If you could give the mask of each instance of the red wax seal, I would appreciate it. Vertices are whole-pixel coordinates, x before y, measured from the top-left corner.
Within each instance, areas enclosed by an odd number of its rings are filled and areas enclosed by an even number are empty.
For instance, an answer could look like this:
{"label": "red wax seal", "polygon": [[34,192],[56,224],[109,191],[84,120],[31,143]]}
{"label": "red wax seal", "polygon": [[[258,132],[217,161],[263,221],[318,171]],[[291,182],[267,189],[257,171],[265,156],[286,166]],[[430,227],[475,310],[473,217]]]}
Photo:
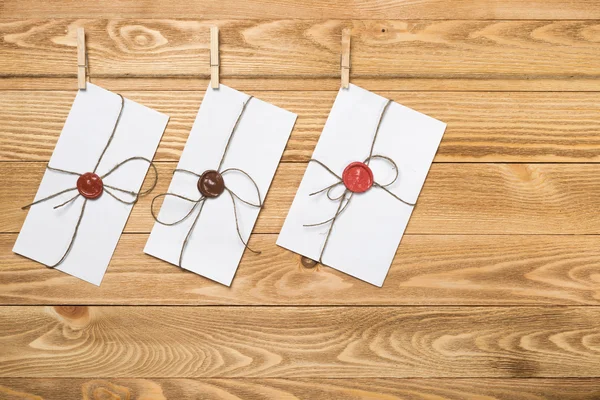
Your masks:
{"label": "red wax seal", "polygon": [[197,183],[198,189],[203,196],[209,198],[215,198],[222,194],[225,188],[224,181],[222,175],[218,171],[214,170],[207,170],[202,174]]}
{"label": "red wax seal", "polygon": [[88,199],[94,199],[99,198],[103,191],[103,183],[101,178],[97,174],[90,172],[82,174],[77,181],[77,188],[80,194],[84,197]]}
{"label": "red wax seal", "polygon": [[373,174],[369,166],[361,162],[351,162],[344,170],[342,176],[343,182],[347,189],[355,193],[361,193],[365,192],[371,188],[374,181]]}

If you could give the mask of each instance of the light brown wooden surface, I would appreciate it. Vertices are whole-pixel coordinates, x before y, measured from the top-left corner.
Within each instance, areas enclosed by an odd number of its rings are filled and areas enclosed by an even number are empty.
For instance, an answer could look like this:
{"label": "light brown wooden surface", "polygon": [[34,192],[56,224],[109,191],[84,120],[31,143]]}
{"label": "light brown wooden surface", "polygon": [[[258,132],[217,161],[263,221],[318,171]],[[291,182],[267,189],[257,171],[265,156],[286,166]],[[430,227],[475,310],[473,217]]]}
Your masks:
{"label": "light brown wooden surface", "polygon": [[507,307],[350,307],[202,307],[121,307],[81,306],[29,307],[2,307],[0,314],[1,344],[0,366],[3,377],[95,377],[99,375],[126,377],[260,377],[315,378],[389,377],[398,378],[421,377],[562,377],[567,370],[570,377],[597,377],[600,373],[598,360],[600,329],[597,322],[600,312],[597,307]]}
{"label": "light brown wooden surface", "polygon": [[497,400],[501,399],[522,400],[566,399],[591,400],[600,398],[600,385],[592,379],[528,379],[507,381],[499,379],[405,379],[390,378],[354,379],[325,379],[321,378],[301,379],[116,379],[42,379],[0,378],[0,394],[7,400],[39,400],[44,394],[55,400],[96,399],[150,399],[157,400],[180,399],[215,400],[256,400],[270,398],[285,400],[295,400],[301,398],[319,399],[422,400],[440,399],[457,400]]}
{"label": "light brown wooden surface", "polygon": [[[487,78],[415,78],[407,77],[385,78],[369,78],[353,77],[352,83],[369,90],[381,92],[427,91],[490,92],[600,92],[600,80],[591,77],[583,78],[538,78],[534,79],[491,76]],[[114,91],[190,91],[202,95],[209,83],[209,78],[188,76],[170,77],[95,77],[93,83]],[[221,79],[222,83],[242,91],[282,91],[286,92],[301,91],[338,91],[340,82],[339,78],[230,77]],[[43,77],[43,79],[33,79],[16,76],[0,76],[0,90],[47,90],[60,91],[77,89],[77,83],[70,77]]]}
{"label": "light brown wooden surface", "polygon": [[[220,20],[220,73],[222,77],[340,77],[340,34],[343,28],[352,28],[351,77],[476,78],[594,78],[600,61],[597,38],[600,27],[597,21],[574,20],[564,21],[483,21],[447,20],[443,21],[369,20]],[[111,77],[128,76],[153,77],[191,76],[208,78],[209,74],[209,27],[216,22],[210,20],[120,19],[49,20],[32,19],[0,22],[0,76],[75,76],[72,59],[76,53],[76,27],[85,26],[91,76]]]}
{"label": "light brown wooden surface", "polygon": [[[382,91],[378,93],[447,123],[448,127],[436,157],[437,162],[600,162],[600,137],[596,134],[600,124],[600,93],[490,92],[427,92],[419,91],[403,92]],[[0,118],[3,122],[3,128],[0,132],[0,161],[48,161],[75,95],[73,91],[27,91],[4,91],[0,101]],[[263,91],[252,89],[248,91],[257,97],[300,115],[283,156],[283,161],[307,162],[310,158],[337,92],[333,91]],[[159,161],[178,161],[203,97],[202,92],[162,91],[122,91],[124,96],[170,115],[171,119],[155,157]]]}
{"label": "light brown wooden surface", "polygon": [[[0,399],[328,399],[507,399],[600,399],[600,164],[600,2],[593,0],[556,1],[492,0],[333,0],[328,2],[283,0],[56,1],[8,0],[0,1]],[[172,116],[156,156],[161,177],[155,194],[166,190],[209,81],[209,25],[220,26],[221,82],[299,114],[298,119],[250,242],[262,255],[245,254],[230,289],[141,253],[152,224],[147,197],[136,205],[100,288],[95,287],[16,255],[11,250],[26,213],[19,208],[32,200],[77,90],[76,28],[85,27],[92,82]],[[304,268],[299,256],[276,246],[275,241],[340,84],[340,36],[343,28],[352,28],[351,82],[448,123],[448,128],[384,286],[380,289],[326,267]]]}
{"label": "light brown wooden surface", "polygon": [[600,262],[600,236],[560,235],[527,235],[523,236],[489,235],[405,235],[383,287],[378,288],[326,267],[303,268],[299,256],[275,245],[276,234],[253,234],[250,244],[263,252],[260,256],[246,252],[230,289],[142,253],[148,234],[123,234],[102,285],[92,290],[67,274],[45,268],[10,251],[16,238],[16,234],[1,234],[0,241],[0,304],[117,304],[224,305],[513,305],[600,305],[600,290],[597,266]]}
{"label": "light brown wooden surface", "polygon": [[[600,215],[597,210],[600,193],[600,164],[485,164],[439,163],[432,166],[406,231],[413,234],[600,234]],[[47,164],[40,162],[0,162],[0,198],[6,199],[0,204],[0,225],[3,233],[18,232],[26,214],[20,207],[32,201]],[[254,233],[278,233],[281,227],[306,167],[306,163],[283,163],[279,167],[255,227]],[[137,233],[150,232],[154,222],[149,210],[152,196],[142,197],[134,208],[124,232]],[[159,180],[155,193],[166,193],[176,162],[158,163]],[[213,201],[228,201],[222,197]]]}
{"label": "light brown wooden surface", "polygon": [[333,0],[325,2],[314,0],[297,1],[291,0],[253,0],[241,2],[233,0],[169,0],[163,3],[151,0],[126,0],[103,2],[91,2],[63,0],[50,2],[41,2],[33,0],[5,0],[0,4],[1,18],[37,18],[41,17],[60,18],[74,17],[79,18],[94,18],[100,15],[107,17],[139,17],[156,18],[175,17],[225,19],[289,18],[300,19],[329,18],[352,19],[362,18],[375,19],[392,18],[396,19],[417,18],[446,20],[453,19],[600,19],[600,6],[593,0],[577,0],[566,2],[559,0],[432,0],[410,1],[376,0]]}

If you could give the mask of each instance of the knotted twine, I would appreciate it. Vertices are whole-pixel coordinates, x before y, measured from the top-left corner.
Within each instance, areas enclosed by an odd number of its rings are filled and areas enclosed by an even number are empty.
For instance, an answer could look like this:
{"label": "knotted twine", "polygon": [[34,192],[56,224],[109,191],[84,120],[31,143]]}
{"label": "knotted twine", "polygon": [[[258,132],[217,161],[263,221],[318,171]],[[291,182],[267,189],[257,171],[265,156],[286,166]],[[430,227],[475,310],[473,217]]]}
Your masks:
{"label": "knotted twine", "polygon": [[[198,199],[193,199],[177,194],[168,192],[157,195],[153,198],[151,206],[151,212],[155,221],[166,226],[174,226],[184,221],[191,216],[198,206],[199,210],[194,219],[187,233],[182,245],[177,266],[182,267],[182,261],[185,250],[194,229],[202,212],[205,202],[208,198],[201,194]],[[250,96],[247,101],[243,103],[234,125],[228,139],[217,169],[216,170],[222,177],[227,173],[236,172],[242,174],[250,180],[256,190],[258,200],[257,204],[251,202],[243,199],[225,185],[224,189],[229,195],[232,201],[234,217],[238,236],[245,248],[256,254],[260,254],[260,251],[256,251],[249,247],[247,243],[243,238],[240,230],[236,203],[236,199],[252,207],[258,208],[262,208],[263,204],[258,186],[252,177],[246,172],[238,168],[228,168],[222,171],[221,170],[231,143],[247,105],[254,96]],[[193,205],[189,212],[182,218],[173,222],[165,222],[160,220],[154,210],[154,203],[158,198],[172,196],[189,202]],[[203,175],[192,171],[184,169],[175,169],[173,173],[185,173],[193,175],[200,179]],[[219,196],[209,199],[216,200]]]}
{"label": "knotted twine", "polygon": [[[154,169],[154,180],[149,189],[137,192],[126,190],[113,186],[102,183],[103,187],[102,191],[107,193],[116,200],[124,204],[131,205],[135,204],[138,200],[140,196],[146,195],[154,189],[157,183],[158,177],[157,169],[153,162],[143,157],[136,156],[125,159],[116,165],[106,173],[99,177],[102,181],[122,166],[132,161],[145,161]],[[84,196],[84,200],[81,208],[80,213],[68,246],[63,255],[57,263],[46,267],[54,268],[61,264],[66,258],[72,248],[85,212],[87,202],[89,199]],[[111,134],[96,163],[92,173],[95,174],[115,135],[120,120],[122,115],[124,104],[124,98],[119,94],[121,101],[119,113],[112,130]],[[79,189],[75,186],[58,192],[24,206],[21,208],[24,210],[38,204],[52,199],[65,193]],[[52,167],[48,164],[46,168],[51,171],[78,176],[80,177],[83,173],[62,169]],[[58,209],[76,200],[76,199],[83,194],[79,193],[64,202],[53,207],[53,209]],[[116,195],[112,190],[133,196],[133,200],[125,200]]]}
{"label": "knotted twine", "polygon": [[[329,228],[319,255],[319,263],[323,264],[322,258],[331,235],[333,227],[337,219],[347,208],[355,193],[346,188],[340,196],[336,197],[331,197],[331,191],[343,183],[343,178],[336,173],[322,162],[316,159],[310,159],[308,163],[313,162],[319,165],[339,180],[335,183],[317,191],[309,194],[310,197],[325,192],[329,200],[334,201],[339,201],[338,207],[334,216],[324,221],[310,224],[304,224],[303,227],[309,227],[318,226],[330,223]],[[376,159],[380,159],[390,163],[395,172],[395,178],[388,183],[381,184],[373,180],[373,186],[383,190],[399,201],[413,208],[415,204],[404,200],[386,188],[395,183],[399,176],[399,171],[396,163],[389,157],[382,155],[374,155],[373,152],[383,117],[392,101],[388,99],[380,114],[371,145],[368,157],[363,162],[368,166],[371,160]]]}

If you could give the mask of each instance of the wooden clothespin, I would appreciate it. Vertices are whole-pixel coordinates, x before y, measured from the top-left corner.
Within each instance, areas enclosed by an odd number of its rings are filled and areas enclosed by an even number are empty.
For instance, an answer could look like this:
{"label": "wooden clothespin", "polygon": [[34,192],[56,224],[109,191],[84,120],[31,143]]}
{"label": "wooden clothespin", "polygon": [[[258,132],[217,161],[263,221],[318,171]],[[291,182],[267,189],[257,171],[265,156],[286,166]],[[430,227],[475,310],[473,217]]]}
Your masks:
{"label": "wooden clothespin", "polygon": [[211,80],[211,86],[214,90],[219,88],[219,30],[217,26],[211,26],[210,31],[210,58]]}
{"label": "wooden clothespin", "polygon": [[77,27],[77,52],[78,74],[77,72],[78,80],[78,88],[84,90],[86,89],[87,71],[88,66],[87,63],[87,56],[85,42],[85,33],[83,27]]}
{"label": "wooden clothespin", "polygon": [[350,62],[350,46],[351,30],[347,28],[342,30],[341,68],[341,88],[348,88],[349,84]]}

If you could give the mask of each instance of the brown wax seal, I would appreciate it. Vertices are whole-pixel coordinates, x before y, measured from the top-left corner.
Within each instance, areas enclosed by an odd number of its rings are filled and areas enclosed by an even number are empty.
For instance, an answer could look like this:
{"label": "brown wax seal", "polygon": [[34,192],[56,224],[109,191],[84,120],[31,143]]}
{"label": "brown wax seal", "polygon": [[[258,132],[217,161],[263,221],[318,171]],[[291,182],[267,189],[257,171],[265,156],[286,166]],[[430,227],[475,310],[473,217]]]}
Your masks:
{"label": "brown wax seal", "polygon": [[84,197],[88,199],[94,199],[99,198],[103,191],[103,183],[101,178],[97,174],[90,172],[88,172],[83,174],[78,178],[77,183],[77,188],[80,194]]}
{"label": "brown wax seal", "polygon": [[206,170],[201,176],[198,181],[198,189],[203,196],[209,198],[215,198],[219,196],[224,192],[225,186],[224,181],[222,175],[218,171],[214,170]]}

